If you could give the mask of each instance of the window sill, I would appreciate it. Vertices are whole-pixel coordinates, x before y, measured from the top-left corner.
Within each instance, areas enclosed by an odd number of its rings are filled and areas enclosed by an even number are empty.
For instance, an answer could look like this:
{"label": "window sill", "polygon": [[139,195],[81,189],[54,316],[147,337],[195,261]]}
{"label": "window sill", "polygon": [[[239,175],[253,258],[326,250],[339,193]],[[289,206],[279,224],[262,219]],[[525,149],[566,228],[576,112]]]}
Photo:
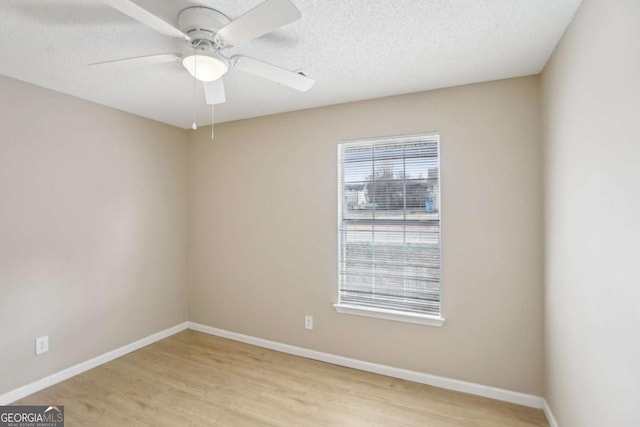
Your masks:
{"label": "window sill", "polygon": [[391,310],[380,309],[342,304],[333,304],[334,307],[338,313],[369,317],[390,320],[417,324],[441,327],[445,321],[443,317],[408,313]]}

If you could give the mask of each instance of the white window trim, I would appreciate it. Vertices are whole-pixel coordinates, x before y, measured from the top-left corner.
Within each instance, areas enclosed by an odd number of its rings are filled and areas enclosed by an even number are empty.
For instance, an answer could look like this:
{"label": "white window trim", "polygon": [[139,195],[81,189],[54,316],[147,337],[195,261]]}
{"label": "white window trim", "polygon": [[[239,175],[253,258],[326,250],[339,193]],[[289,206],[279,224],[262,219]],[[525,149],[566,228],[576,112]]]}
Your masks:
{"label": "white window trim", "polygon": [[333,306],[338,313],[345,314],[362,316],[402,322],[440,327],[444,324],[445,320],[443,317],[427,315],[376,308],[335,303]]}
{"label": "white window trim", "polygon": [[[338,303],[334,303],[333,306],[337,313],[367,317],[429,326],[442,327],[446,319],[440,314],[439,316],[414,313],[370,307]],[[426,133],[396,136],[395,138],[400,139],[434,135],[440,136],[440,132],[428,132]],[[438,181],[442,195],[442,183],[440,177],[441,172],[440,167],[441,160],[440,143],[438,141]],[[377,137],[341,142],[365,142],[382,139]],[[441,287],[440,292],[440,311],[442,311],[443,296]],[[442,217],[440,217],[440,239],[442,243]],[[440,207],[440,216],[442,216],[442,204]],[[440,245],[440,251],[442,254],[442,245]],[[442,268],[441,270],[441,279],[442,277]],[[341,199],[339,198],[339,204]]]}

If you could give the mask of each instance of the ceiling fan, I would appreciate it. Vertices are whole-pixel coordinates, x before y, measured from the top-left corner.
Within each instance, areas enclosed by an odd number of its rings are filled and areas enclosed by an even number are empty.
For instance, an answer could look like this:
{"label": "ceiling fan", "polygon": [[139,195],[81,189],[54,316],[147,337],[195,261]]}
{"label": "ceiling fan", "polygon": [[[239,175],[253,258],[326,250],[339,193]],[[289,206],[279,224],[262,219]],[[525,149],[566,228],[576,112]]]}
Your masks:
{"label": "ceiling fan", "polygon": [[301,13],[290,0],[267,0],[233,21],[221,12],[211,8],[200,6],[189,7],[181,11],[178,16],[179,29],[130,0],[100,0],[104,3],[164,35],[181,38],[186,41],[188,51],[184,54],[171,53],[122,59],[91,64],[91,66],[105,66],[127,64],[135,64],[139,65],[181,61],[186,70],[196,79],[203,82],[206,101],[208,105],[220,104],[226,101],[222,76],[228,72],[230,67],[302,91],[308,91],[315,82],[301,71],[292,71],[243,55],[226,56],[221,52],[228,48],[241,45],[301,18]]}

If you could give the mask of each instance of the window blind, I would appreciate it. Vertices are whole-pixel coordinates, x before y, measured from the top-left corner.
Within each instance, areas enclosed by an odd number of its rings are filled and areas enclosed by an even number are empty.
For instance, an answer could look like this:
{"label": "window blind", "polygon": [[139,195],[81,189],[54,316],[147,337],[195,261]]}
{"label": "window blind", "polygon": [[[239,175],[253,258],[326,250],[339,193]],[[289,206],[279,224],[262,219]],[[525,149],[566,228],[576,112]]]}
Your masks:
{"label": "window blind", "polygon": [[441,295],[440,278],[440,196],[439,173],[439,134],[425,134],[414,136],[343,142],[338,145],[338,182],[339,304],[409,313],[439,316]]}

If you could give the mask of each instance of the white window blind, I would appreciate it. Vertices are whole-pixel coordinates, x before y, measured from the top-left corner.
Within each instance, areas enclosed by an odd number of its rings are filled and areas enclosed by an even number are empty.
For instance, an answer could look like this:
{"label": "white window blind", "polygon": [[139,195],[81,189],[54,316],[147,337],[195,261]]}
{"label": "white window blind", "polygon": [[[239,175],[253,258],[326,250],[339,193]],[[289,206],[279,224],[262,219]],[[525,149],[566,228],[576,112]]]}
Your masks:
{"label": "white window blind", "polygon": [[439,134],[425,134],[414,136],[343,142],[338,145],[339,305],[394,312],[433,316],[440,316],[440,197],[439,174]]}

